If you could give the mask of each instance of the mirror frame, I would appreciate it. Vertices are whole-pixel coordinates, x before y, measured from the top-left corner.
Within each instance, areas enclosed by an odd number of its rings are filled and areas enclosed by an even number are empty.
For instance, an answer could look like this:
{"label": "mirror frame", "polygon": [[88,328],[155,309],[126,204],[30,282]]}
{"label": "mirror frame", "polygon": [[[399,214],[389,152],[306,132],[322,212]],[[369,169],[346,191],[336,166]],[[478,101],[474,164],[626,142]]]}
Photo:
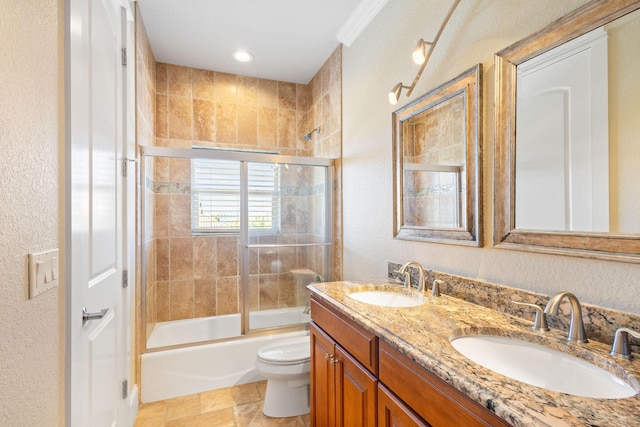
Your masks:
{"label": "mirror frame", "polygon": [[[393,132],[394,238],[402,240],[422,241],[477,246],[481,246],[480,216],[482,201],[482,175],[481,171],[482,159],[482,64],[477,64],[454,79],[440,86],[392,113]],[[402,126],[403,122],[442,103],[460,94],[464,95],[466,151],[465,152],[466,172],[466,198],[465,227],[456,228],[409,226],[404,224],[403,215],[403,141]]]}
{"label": "mirror frame", "polygon": [[560,254],[599,259],[609,259],[628,262],[640,262],[640,234],[540,231],[515,229],[515,176],[516,108],[516,69],[519,64],[618,18],[640,8],[640,0],[593,0],[537,32],[496,53],[495,58],[495,85],[496,89],[495,106],[494,215],[494,246],[500,248]]}

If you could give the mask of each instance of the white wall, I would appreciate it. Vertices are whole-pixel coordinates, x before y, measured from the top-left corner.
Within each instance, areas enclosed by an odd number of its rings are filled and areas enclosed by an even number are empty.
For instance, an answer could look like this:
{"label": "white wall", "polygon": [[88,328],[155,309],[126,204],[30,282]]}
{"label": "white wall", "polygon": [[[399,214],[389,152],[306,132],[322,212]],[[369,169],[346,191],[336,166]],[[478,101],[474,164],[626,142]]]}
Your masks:
{"label": "white wall", "polygon": [[[562,290],[574,292],[581,300],[602,306],[640,313],[640,265],[562,256],[492,249],[492,173],[493,155],[494,53],[530,34],[585,3],[585,0],[464,0],[455,12],[411,98],[403,95],[397,107],[387,103],[387,92],[398,82],[411,83],[418,68],[411,60],[411,52],[419,38],[433,39],[453,0],[390,0],[377,17],[352,45],[343,49],[343,134],[344,278],[351,281],[387,276],[387,261],[401,262],[416,260],[431,269],[549,294]],[[483,215],[484,248],[393,240],[391,112],[480,62],[484,67],[484,181],[484,204]]]}
{"label": "white wall", "polygon": [[59,164],[62,135],[62,90],[61,83],[62,47],[60,33],[62,8],[58,0],[0,0],[0,159],[0,426],[49,426],[63,423],[63,392],[62,307],[64,299],[61,285],[32,300],[28,300],[27,254],[59,247]]}

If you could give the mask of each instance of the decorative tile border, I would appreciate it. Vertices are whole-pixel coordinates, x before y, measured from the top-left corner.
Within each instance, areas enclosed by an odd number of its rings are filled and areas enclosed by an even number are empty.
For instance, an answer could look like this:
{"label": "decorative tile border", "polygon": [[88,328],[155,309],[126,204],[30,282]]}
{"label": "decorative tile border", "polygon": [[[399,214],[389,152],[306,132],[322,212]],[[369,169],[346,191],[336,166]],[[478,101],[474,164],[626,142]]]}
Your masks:
{"label": "decorative tile border", "polygon": [[[147,176],[145,180],[146,189],[158,194],[191,194],[191,187],[190,183],[155,181],[151,177]],[[318,183],[305,186],[280,186],[279,189],[280,190],[279,195],[282,197],[306,197],[318,195],[323,195],[325,192],[325,183],[316,184]]]}

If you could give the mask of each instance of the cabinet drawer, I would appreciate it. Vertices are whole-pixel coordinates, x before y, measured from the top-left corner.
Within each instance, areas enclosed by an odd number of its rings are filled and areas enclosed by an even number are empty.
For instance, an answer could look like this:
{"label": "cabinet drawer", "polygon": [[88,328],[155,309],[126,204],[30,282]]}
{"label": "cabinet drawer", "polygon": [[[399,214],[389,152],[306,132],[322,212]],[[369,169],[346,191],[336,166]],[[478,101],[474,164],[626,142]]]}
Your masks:
{"label": "cabinet drawer", "polygon": [[378,387],[378,427],[394,427],[398,426],[407,427],[430,427],[426,422],[419,417],[399,399],[379,382]]}
{"label": "cabinet drawer", "polygon": [[338,343],[342,347],[371,372],[377,375],[378,369],[378,338],[349,319],[345,318],[338,312],[321,301],[312,296],[311,301],[311,317],[314,322]]}
{"label": "cabinet drawer", "polygon": [[480,405],[394,349],[384,342],[380,342],[380,360],[379,377],[381,381],[419,415],[434,427],[509,426],[506,422],[484,408]]}

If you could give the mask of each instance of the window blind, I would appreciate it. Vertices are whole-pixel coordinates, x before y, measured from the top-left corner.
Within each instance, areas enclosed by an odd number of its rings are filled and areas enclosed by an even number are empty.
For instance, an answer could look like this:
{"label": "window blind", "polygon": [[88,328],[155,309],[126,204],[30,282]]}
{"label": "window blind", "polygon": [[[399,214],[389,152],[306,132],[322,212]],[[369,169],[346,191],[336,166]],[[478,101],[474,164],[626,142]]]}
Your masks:
{"label": "window blind", "polygon": [[[192,231],[197,232],[240,232],[240,212],[241,206],[240,193],[240,161],[205,159],[192,159]],[[269,163],[248,163],[248,223],[249,229],[255,231],[278,232],[280,227],[280,177],[278,165]]]}

